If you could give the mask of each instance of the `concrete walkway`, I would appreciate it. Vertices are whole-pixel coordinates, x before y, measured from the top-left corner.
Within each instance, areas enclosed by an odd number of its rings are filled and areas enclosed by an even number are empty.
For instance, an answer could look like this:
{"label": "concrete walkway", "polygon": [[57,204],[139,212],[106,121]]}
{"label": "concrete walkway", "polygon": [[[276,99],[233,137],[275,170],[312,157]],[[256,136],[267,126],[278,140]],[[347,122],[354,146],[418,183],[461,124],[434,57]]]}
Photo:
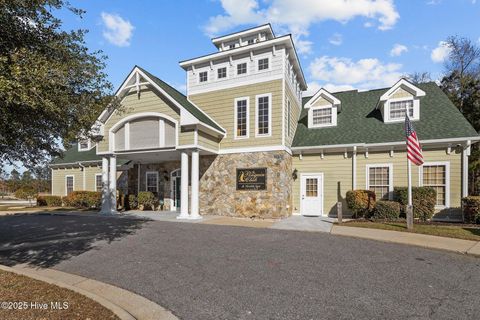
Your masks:
{"label": "concrete walkway", "polygon": [[175,320],[179,319],[170,312],[157,304],[143,297],[128,291],[109,284],[79,276],[48,268],[44,269],[30,267],[24,264],[19,264],[12,268],[6,266],[0,265],[0,269],[6,271],[22,275],[51,284],[77,292],[95,301],[113,312],[122,320]]}

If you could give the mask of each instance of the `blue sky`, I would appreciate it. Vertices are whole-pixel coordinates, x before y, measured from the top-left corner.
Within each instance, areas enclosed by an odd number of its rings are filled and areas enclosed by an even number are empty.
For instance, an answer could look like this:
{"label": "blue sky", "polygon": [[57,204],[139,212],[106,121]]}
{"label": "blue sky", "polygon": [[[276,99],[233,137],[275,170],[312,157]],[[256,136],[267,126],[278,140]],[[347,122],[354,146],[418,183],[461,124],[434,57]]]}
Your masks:
{"label": "blue sky", "polygon": [[429,71],[435,79],[440,78],[443,70],[443,60],[448,54],[448,49],[440,45],[449,35],[458,35],[470,38],[480,45],[480,1],[472,0],[299,0],[211,0],[141,1],[107,0],[86,1],[70,0],[73,6],[86,10],[82,20],[64,9],[56,14],[64,21],[63,29],[89,29],[85,44],[92,50],[101,50],[108,55],[107,72],[115,88],[119,86],[133,66],[137,64],[183,91],[185,87],[185,72],[178,66],[178,61],[214,52],[215,48],[210,40],[211,36],[223,34],[270,22],[278,35],[292,32],[311,93],[323,86],[332,91],[355,88],[368,89],[389,86],[405,73]]}
{"label": "blue sky", "polygon": [[325,86],[332,91],[351,88],[366,89],[388,86],[401,75],[417,71],[429,71],[434,78],[439,78],[443,69],[442,59],[449,53],[440,43],[451,35],[461,35],[476,41],[480,41],[480,4],[475,0],[354,0],[350,1],[316,0],[248,0],[140,1],[72,1],[72,5],[87,10],[82,20],[66,12],[59,13],[66,29],[85,28],[90,30],[86,40],[89,48],[103,50],[109,57],[107,71],[113,84],[118,87],[133,65],[138,64],[180,89],[184,89],[185,73],[178,65],[178,61],[214,52],[210,37],[261,24],[271,22],[277,34],[292,33],[299,51],[302,65],[311,91]]}

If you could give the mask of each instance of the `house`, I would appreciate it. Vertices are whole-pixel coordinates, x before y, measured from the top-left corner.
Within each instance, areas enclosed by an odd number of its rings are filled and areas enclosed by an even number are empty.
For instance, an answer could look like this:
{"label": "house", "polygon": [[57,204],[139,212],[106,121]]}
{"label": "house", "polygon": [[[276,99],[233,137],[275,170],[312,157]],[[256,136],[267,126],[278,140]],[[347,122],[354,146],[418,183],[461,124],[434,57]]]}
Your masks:
{"label": "house", "polygon": [[416,129],[424,151],[425,165],[413,169],[413,186],[433,186],[437,192],[437,207],[439,211],[460,207],[461,196],[467,196],[468,174],[468,158],[471,145],[479,141],[479,135],[435,83],[413,84],[402,78],[393,87],[361,92],[355,90],[333,93],[322,88],[311,97],[302,96],[307,86],[291,35],[276,36],[269,24],[212,39],[217,52],[179,62],[187,77],[187,96],[181,93],[143,68],[135,66],[117,91],[123,111],[105,109],[94,126],[95,141],[81,140],[65,152],[64,158],[55,159],[52,164],[52,194],[65,195],[75,190],[103,190],[104,198],[102,212],[115,212],[115,189],[127,195],[149,190],[165,203],[164,210],[178,210],[180,218],[198,218],[206,214],[236,216],[285,217],[293,214],[314,215],[334,215],[337,202],[344,202],[346,191],[353,189],[371,189],[381,198],[391,198],[394,186],[407,186],[407,168],[403,122],[407,112]]}

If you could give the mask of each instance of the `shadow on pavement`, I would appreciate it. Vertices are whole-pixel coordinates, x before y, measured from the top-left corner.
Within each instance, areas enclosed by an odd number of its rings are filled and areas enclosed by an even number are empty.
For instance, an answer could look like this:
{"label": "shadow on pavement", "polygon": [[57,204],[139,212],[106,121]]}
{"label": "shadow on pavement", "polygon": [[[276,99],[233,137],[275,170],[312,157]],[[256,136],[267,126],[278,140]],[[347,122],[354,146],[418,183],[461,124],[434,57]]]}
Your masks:
{"label": "shadow on pavement", "polygon": [[128,219],[90,215],[46,214],[17,214],[19,215],[0,216],[0,263],[9,266],[26,263],[30,265],[44,268],[51,267],[62,261],[81,254],[92,249],[96,241],[105,241],[110,242],[127,236],[136,232],[147,221],[140,219]]}

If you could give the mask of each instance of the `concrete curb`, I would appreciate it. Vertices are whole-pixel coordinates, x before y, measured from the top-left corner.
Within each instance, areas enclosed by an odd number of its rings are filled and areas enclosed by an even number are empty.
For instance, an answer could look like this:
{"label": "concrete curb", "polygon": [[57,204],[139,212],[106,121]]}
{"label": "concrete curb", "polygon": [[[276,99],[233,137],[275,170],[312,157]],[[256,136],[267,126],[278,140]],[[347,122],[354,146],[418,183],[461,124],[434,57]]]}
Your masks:
{"label": "concrete curb", "polygon": [[336,235],[360,238],[368,239],[386,242],[396,243],[417,246],[431,249],[435,249],[454,252],[464,254],[480,257],[480,242],[476,241],[466,240],[435,236],[414,233],[375,229],[355,227],[350,227],[334,225],[331,231],[331,234]]}
{"label": "concrete curb", "polygon": [[0,265],[0,269],[22,275],[51,284],[77,292],[99,303],[114,313],[122,320],[175,320],[179,319],[169,311],[155,303],[143,297],[126,290],[98,281],[52,269],[37,269],[24,265],[18,265],[11,267]]}

